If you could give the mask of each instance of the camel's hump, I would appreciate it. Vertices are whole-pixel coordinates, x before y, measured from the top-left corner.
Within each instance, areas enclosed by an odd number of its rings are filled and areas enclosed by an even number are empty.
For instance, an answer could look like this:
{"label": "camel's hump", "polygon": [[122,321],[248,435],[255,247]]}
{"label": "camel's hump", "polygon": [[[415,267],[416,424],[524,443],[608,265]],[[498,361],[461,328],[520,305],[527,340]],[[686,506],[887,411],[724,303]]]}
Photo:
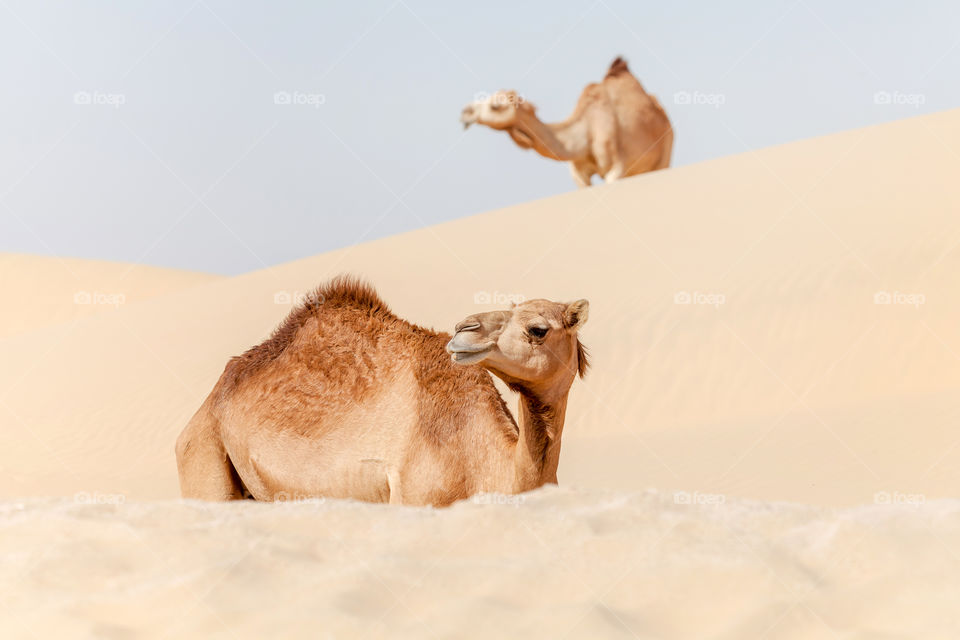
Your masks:
{"label": "camel's hump", "polygon": [[[354,306],[367,309],[371,311],[392,315],[387,306],[379,296],[373,286],[361,279],[350,275],[339,275],[328,282],[316,288],[303,304],[308,307],[321,305],[336,306]],[[297,310],[295,308],[290,314],[295,314]]]}
{"label": "camel's hump", "polygon": [[358,278],[346,275],[341,275],[318,287],[299,302],[266,340],[229,360],[221,379],[223,392],[228,392],[235,388],[241,380],[254,374],[278,358],[294,341],[300,328],[312,317],[320,313],[335,313],[339,310],[347,308],[359,309],[382,318],[396,318],[371,285]]}
{"label": "camel's hump", "polygon": [[627,62],[625,61],[623,57],[618,56],[611,64],[605,77],[611,77],[619,75],[623,73],[629,73]]}

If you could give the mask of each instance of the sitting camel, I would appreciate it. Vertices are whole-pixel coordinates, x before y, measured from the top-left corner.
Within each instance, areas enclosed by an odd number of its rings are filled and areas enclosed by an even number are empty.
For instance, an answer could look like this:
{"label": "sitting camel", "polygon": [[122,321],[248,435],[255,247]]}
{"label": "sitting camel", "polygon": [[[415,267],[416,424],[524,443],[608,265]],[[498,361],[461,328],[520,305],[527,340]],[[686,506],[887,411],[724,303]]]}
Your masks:
{"label": "sitting camel", "polygon": [[[519,493],[556,481],[567,395],[577,373],[583,375],[589,363],[577,335],[589,315],[587,300],[566,304],[534,299],[508,310],[471,315],[456,326],[454,337],[411,324],[394,315],[371,287],[343,276],[325,285],[293,311],[266,341],[229,361],[217,384],[176,441],[176,454],[183,497],[220,501],[250,497],[260,500],[330,497],[396,504],[445,506],[480,492]],[[518,421],[514,420],[487,371],[499,377],[520,394]]]}
{"label": "sitting camel", "polygon": [[573,178],[579,187],[589,187],[593,174],[600,174],[607,183],[633,175],[669,167],[673,142],[673,131],[667,115],[655,97],[645,92],[641,84],[632,74],[623,58],[616,58],[602,82],[588,85],[582,92],[572,116],[561,123],[544,123],[537,118],[534,106],[522,98],[513,90],[503,90],[468,105],[462,111],[461,120],[465,128],[476,123],[507,132],[516,144],[525,149],[531,148],[544,157],[569,162]]}

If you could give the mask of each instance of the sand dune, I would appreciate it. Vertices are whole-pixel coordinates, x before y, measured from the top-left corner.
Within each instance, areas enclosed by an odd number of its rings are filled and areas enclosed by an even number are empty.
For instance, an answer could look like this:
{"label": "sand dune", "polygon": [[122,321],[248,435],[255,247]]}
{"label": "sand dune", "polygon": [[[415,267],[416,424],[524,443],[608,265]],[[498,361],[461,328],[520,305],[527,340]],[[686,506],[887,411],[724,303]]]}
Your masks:
{"label": "sand dune", "polygon": [[947,497],[960,491],[957,390],[960,386],[960,304],[955,291],[960,268],[960,194],[954,186],[960,160],[960,112],[948,112],[754,152],[525,204],[125,305],[114,313],[8,340],[0,346],[3,431],[0,462],[9,479],[0,489],[6,496],[69,495],[81,490],[122,492],[135,499],[177,496],[172,442],[221,372],[226,359],[263,338],[286,313],[290,300],[335,273],[350,272],[370,278],[398,313],[418,323],[446,329],[470,312],[504,305],[509,296],[591,299],[591,319],[583,334],[596,363],[587,379],[574,385],[560,471],[562,483],[588,487],[685,489],[753,498],[836,504],[868,503],[878,490]]}
{"label": "sand dune", "polygon": [[[10,560],[0,565],[3,637],[370,637],[949,638],[960,632],[955,604],[960,593],[960,482],[960,304],[956,288],[960,268],[960,110],[772,148],[557,196],[231,278],[156,275],[158,287],[110,312],[82,317],[74,310],[56,312],[73,321],[14,335],[38,315],[18,304],[0,349],[0,541]],[[594,369],[573,387],[559,472],[562,486],[515,498],[485,497],[438,511],[351,503],[206,505],[166,500],[178,496],[172,443],[219,376],[226,360],[266,336],[303,292],[342,271],[368,277],[400,316],[445,330],[469,313],[503,306],[516,297],[590,298],[592,316],[581,337],[592,351]]]}
{"label": "sand dune", "polygon": [[216,281],[221,276],[141,265],[82,259],[18,254],[0,254],[0,297],[4,302],[5,313],[0,317],[0,340],[16,334],[115,310],[125,305],[204,282]]}

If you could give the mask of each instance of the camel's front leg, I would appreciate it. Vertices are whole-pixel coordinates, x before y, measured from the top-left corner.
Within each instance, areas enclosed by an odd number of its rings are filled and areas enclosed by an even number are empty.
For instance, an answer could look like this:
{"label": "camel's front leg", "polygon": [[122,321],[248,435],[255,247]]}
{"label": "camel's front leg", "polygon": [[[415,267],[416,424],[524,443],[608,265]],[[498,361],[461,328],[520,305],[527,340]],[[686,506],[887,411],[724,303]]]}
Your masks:
{"label": "camel's front leg", "polygon": [[572,162],[569,165],[573,179],[579,188],[589,187],[591,184],[592,173],[588,167]]}
{"label": "camel's front leg", "polygon": [[609,170],[603,177],[606,183],[611,183],[616,181],[622,178],[624,174],[624,170],[622,166],[618,164]]}

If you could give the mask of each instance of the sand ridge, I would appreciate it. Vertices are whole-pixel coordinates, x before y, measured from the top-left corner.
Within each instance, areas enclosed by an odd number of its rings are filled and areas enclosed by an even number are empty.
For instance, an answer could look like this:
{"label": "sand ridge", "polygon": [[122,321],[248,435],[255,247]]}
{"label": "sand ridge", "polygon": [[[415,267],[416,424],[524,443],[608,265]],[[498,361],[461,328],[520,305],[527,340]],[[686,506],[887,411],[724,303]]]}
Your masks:
{"label": "sand ridge", "polygon": [[2,253],[0,257],[0,297],[4,302],[5,313],[0,317],[0,340],[15,335],[119,309],[123,306],[197,284],[221,279],[217,275],[133,264],[95,260],[9,253]]}

